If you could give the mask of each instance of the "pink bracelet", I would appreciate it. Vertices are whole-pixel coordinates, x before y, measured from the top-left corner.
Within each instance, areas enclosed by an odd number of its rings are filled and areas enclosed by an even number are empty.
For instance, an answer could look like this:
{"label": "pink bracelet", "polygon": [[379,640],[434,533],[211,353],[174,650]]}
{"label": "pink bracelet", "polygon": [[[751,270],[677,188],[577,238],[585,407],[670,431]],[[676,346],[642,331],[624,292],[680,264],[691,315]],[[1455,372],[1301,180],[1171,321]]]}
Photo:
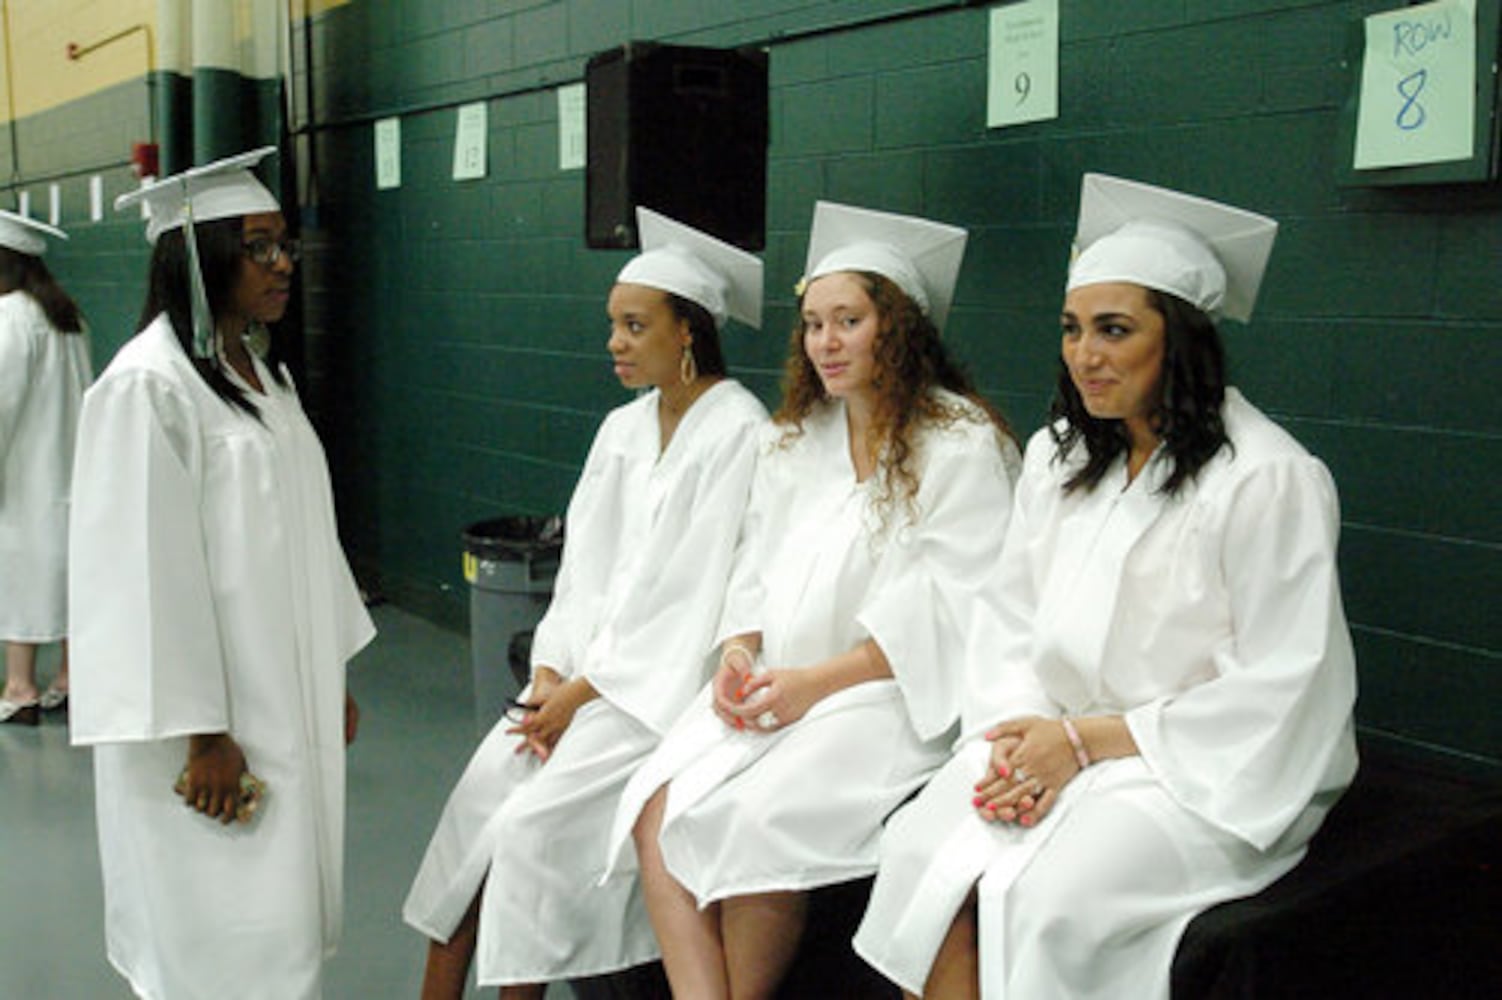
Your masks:
{"label": "pink bracelet", "polygon": [[1091,765],[1091,761],[1089,754],[1079,733],[1072,720],[1065,715],[1060,720],[1067,737],[1073,748],[1076,760],[1082,771]]}

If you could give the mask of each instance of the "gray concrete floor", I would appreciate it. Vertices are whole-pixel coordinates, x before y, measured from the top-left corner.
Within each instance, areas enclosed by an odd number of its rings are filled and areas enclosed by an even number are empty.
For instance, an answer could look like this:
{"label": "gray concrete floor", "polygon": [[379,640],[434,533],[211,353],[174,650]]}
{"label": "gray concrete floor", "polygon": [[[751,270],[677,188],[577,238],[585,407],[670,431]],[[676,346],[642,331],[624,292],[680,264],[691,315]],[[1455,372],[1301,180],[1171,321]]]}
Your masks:
{"label": "gray concrete floor", "polygon": [[[351,689],[362,708],[361,731],[349,755],[344,937],[340,950],[326,968],[326,997],[331,1000],[417,997],[425,950],[424,940],[400,921],[400,907],[445,798],[478,741],[467,639],[390,606],[373,609],[380,635],[351,667]],[[105,959],[101,884],[95,832],[90,751],[70,748],[64,719],[53,716],[37,728],[0,726],[0,998],[11,1000],[127,999],[132,994]],[[44,651],[39,672],[44,686],[55,668],[55,651]],[[549,990],[550,1000],[571,995],[565,986]]]}

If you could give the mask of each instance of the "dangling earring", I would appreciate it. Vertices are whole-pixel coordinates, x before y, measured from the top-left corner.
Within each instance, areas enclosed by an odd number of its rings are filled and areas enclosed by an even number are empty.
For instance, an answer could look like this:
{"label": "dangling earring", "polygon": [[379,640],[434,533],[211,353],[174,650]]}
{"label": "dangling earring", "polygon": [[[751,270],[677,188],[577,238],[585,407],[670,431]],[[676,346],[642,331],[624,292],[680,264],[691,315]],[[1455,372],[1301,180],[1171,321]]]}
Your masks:
{"label": "dangling earring", "polygon": [[680,380],[685,385],[692,384],[698,377],[697,365],[692,352],[690,344],[685,344],[680,358]]}
{"label": "dangling earring", "polygon": [[271,344],[271,335],[267,325],[258,321],[252,321],[242,334],[242,340],[247,350],[262,360],[266,360]]}

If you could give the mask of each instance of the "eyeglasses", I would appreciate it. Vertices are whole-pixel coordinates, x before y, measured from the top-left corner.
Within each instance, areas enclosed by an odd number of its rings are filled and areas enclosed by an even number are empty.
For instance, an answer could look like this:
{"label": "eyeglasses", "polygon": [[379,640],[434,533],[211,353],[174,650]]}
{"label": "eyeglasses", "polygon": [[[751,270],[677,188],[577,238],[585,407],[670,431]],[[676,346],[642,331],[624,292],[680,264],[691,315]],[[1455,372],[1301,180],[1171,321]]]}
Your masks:
{"label": "eyeglasses", "polygon": [[265,267],[273,267],[283,258],[294,264],[300,260],[302,253],[301,242],[296,239],[289,239],[281,242],[266,238],[257,238],[242,244],[242,250],[247,257],[256,263]]}

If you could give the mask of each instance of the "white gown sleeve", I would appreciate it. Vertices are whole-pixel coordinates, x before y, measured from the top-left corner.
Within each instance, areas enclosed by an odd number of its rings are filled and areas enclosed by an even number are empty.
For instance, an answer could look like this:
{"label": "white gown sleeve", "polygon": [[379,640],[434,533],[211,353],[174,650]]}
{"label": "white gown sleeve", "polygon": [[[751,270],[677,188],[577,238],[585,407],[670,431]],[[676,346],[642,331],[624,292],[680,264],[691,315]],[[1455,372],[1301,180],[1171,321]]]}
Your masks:
{"label": "white gown sleeve", "polygon": [[27,330],[14,328],[18,321],[14,311],[4,300],[0,299],[0,339],[0,496],[5,491],[4,474],[6,462],[27,397],[35,358],[32,339]]}
{"label": "white gown sleeve", "polygon": [[613,565],[621,528],[617,505],[610,501],[623,488],[616,473],[620,464],[605,461],[607,436],[613,431],[609,416],[594,439],[566,511],[564,544],[549,606],[534,632],[530,660],[534,671],[541,666],[552,667],[564,680],[573,677],[580,667],[606,597],[609,568]]}
{"label": "white gown sleeve", "polygon": [[758,434],[747,434],[753,448],[749,496],[744,508],[735,541],[724,603],[712,645],[717,648],[726,641],[739,635],[762,632],[766,593],[761,570],[764,558],[766,511],[773,494],[760,463],[770,445],[771,434],[780,431],[768,422]]}
{"label": "white gown sleeve", "polygon": [[1355,760],[1349,721],[1356,690],[1354,656],[1341,601],[1336,564],[1339,513],[1334,483],[1319,460],[1301,456],[1263,464],[1244,477],[1224,501],[1219,551],[1232,619],[1232,635],[1212,652],[1216,677],[1177,695],[1154,700],[1129,712],[1125,718],[1144,758],[1179,802],[1211,823],[1264,850],[1275,841],[1319,792],[1342,788],[1354,770]]}
{"label": "white gown sleeve", "polygon": [[671,549],[652,553],[615,623],[615,656],[591,663],[587,677],[598,692],[650,728],[665,733],[705,681],[706,659],[714,646],[716,621],[720,619],[739,528],[745,510],[756,459],[756,434],[750,425],[720,436],[692,482],[682,483],[683,494],[664,503],[662,515],[674,522],[655,536],[671,541]]}
{"label": "white gown sleeve", "polygon": [[1039,680],[1032,663],[1033,628],[1038,602],[1034,553],[1042,505],[1052,500],[1059,487],[1050,467],[1055,445],[1044,430],[1030,440],[1002,551],[992,577],[973,606],[972,620],[966,634],[966,682],[960,741],[976,737],[1000,722],[1030,715],[1053,717],[1059,711]]}
{"label": "white gown sleeve", "polygon": [[192,406],[169,382],[139,370],[103,380],[85,398],[76,450],[70,532],[71,737],[75,744],[147,740],[228,729],[225,670],[202,533],[214,513],[200,510],[200,444]]}
{"label": "white gown sleeve", "polygon": [[886,655],[917,733],[923,740],[937,738],[959,718],[964,681],[965,634],[976,600],[999,560],[1012,508],[1012,482],[1004,452],[991,425],[968,424],[952,427],[931,436],[918,497],[918,523],[899,527],[893,534],[870,592],[856,619]]}

